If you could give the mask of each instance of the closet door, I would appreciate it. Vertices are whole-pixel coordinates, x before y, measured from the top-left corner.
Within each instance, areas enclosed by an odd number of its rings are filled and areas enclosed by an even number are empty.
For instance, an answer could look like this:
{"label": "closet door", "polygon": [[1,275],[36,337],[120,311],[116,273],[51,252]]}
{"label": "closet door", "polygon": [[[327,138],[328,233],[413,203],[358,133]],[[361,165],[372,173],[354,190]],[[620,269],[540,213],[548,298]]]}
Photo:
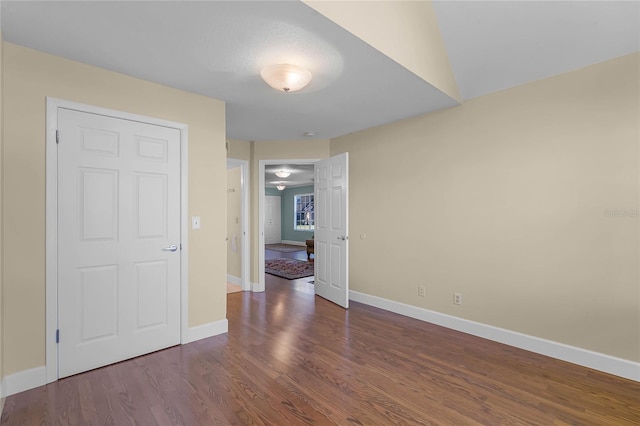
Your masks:
{"label": "closet door", "polygon": [[60,378],[179,344],[180,334],[180,130],[150,124],[60,108],[58,115],[58,282],[59,374]]}
{"label": "closet door", "polygon": [[265,244],[274,244],[281,243],[281,196],[265,196],[265,219],[264,224],[265,240]]}

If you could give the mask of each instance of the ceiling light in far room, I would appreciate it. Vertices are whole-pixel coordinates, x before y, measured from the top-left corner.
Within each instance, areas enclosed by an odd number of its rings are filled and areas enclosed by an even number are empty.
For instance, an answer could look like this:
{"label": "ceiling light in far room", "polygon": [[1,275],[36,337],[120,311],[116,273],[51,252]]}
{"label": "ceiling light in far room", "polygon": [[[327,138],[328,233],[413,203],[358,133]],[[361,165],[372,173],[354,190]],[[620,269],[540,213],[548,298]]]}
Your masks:
{"label": "ceiling light in far room", "polygon": [[262,78],[268,85],[277,90],[287,93],[296,91],[302,89],[311,81],[312,75],[310,71],[295,65],[287,64],[275,64],[265,67],[260,73]]}
{"label": "ceiling light in far room", "polygon": [[291,172],[289,172],[282,170],[280,170],[276,172],[275,175],[280,178],[286,178],[290,176],[291,174]]}
{"label": "ceiling light in far room", "polygon": [[287,187],[283,184],[281,183],[276,186],[276,188],[280,191],[282,191]]}
{"label": "ceiling light in far room", "polygon": [[307,137],[312,137],[316,136],[316,132],[314,131],[306,131],[305,133],[304,131],[304,136]]}

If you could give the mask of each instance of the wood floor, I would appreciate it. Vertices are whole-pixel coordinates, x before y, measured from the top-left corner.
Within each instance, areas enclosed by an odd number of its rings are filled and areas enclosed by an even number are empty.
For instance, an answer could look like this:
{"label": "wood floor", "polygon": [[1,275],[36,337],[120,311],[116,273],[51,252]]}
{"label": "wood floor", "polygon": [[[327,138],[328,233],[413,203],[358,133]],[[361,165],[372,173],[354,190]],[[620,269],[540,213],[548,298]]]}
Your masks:
{"label": "wood floor", "polygon": [[[301,250],[293,252],[282,252],[274,251],[266,249],[265,252],[265,259],[282,258],[286,258],[302,260],[306,261],[307,259],[306,249],[303,247],[301,247]],[[311,257],[313,260],[313,255]]]}
{"label": "wood floor", "polygon": [[238,285],[230,283],[227,282],[226,285],[227,294],[232,293],[243,291],[240,285]]}
{"label": "wood floor", "polygon": [[81,424],[96,425],[307,425],[412,425],[416,424],[443,425],[640,425],[640,384],[418,321],[356,303],[347,311],[316,296],[308,279],[290,281],[267,275],[265,293],[242,292],[228,295],[229,333],[176,347],[69,378],[7,398],[1,425]]}

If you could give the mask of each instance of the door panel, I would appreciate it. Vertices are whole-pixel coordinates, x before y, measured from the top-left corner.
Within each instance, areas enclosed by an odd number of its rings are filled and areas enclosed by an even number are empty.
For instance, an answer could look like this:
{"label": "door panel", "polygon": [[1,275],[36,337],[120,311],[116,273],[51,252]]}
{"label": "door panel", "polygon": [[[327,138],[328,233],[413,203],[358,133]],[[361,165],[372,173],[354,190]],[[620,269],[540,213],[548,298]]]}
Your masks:
{"label": "door panel", "polygon": [[64,377],[180,343],[180,252],[163,251],[165,247],[180,243],[180,132],[175,129],[60,108],[58,114],[60,141],[58,145],[58,279],[59,377]]}
{"label": "door panel", "polygon": [[136,331],[149,327],[166,325],[167,321],[168,305],[167,295],[168,291],[167,274],[167,263],[164,259],[159,261],[143,262],[135,263],[136,273],[137,303],[136,310],[137,314]]}
{"label": "door panel", "polygon": [[80,209],[80,214],[81,240],[116,240],[118,225],[118,172],[114,170],[106,170],[79,168],[79,187],[78,202]]}
{"label": "door panel", "polygon": [[316,244],[315,263],[315,288],[316,294],[348,309],[349,296],[348,269],[348,152],[316,163],[315,168],[316,214],[315,237]]}
{"label": "door panel", "polygon": [[134,213],[136,229],[135,235],[138,239],[151,238],[166,238],[167,224],[167,202],[166,198],[167,194],[167,175],[136,173],[134,179],[135,183],[134,190]]}
{"label": "door panel", "polygon": [[331,220],[330,224],[331,230],[339,232],[343,229],[342,216],[342,193],[343,189],[340,185],[340,187],[331,187],[331,202],[330,204],[331,208],[330,212]]}
{"label": "door panel", "polygon": [[117,265],[82,268],[78,268],[78,288],[81,293],[80,304],[81,343],[86,343],[93,340],[117,336],[118,330],[118,269]]}

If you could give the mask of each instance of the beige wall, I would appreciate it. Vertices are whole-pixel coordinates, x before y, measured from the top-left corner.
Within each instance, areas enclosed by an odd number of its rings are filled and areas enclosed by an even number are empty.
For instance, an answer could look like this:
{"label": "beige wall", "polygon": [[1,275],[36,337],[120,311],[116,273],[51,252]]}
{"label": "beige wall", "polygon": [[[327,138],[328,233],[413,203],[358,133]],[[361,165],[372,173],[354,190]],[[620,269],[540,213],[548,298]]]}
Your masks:
{"label": "beige wall", "polygon": [[241,233],[241,167],[232,168],[227,170],[227,263],[227,274],[241,279],[241,246],[242,242]]}
{"label": "beige wall", "polygon": [[[635,54],[469,101],[462,106],[345,136],[331,141],[331,154],[350,152],[350,285],[353,290],[633,361],[640,361],[639,188],[640,55]],[[463,306],[452,305],[452,292],[463,293]],[[417,285],[426,285],[426,298],[417,296]]]}
{"label": "beige wall", "polygon": [[[442,38],[434,10],[430,1],[338,1],[302,0],[308,5],[359,38],[457,101],[462,101]],[[416,54],[416,52],[428,52],[428,54]]]}
{"label": "beige wall", "polygon": [[4,244],[13,248],[4,254],[3,282],[4,286],[4,349],[5,375],[44,365],[45,361],[45,147],[45,97],[52,97],[184,123],[189,126],[189,215],[201,216],[202,230],[189,232],[189,327],[224,319],[226,315],[225,276],[226,272],[225,221],[226,209],[219,210],[220,200],[226,199],[225,106],[222,102],[45,54],[4,42],[3,55],[4,100],[3,215]]}
{"label": "beige wall", "polygon": [[251,155],[251,142],[233,139],[227,139],[228,145],[227,158],[248,161],[250,161]]}
{"label": "beige wall", "polygon": [[259,269],[258,260],[259,230],[258,198],[260,193],[264,193],[264,189],[258,189],[259,183],[259,164],[260,160],[301,159],[321,159],[329,157],[329,145],[330,141],[327,139],[306,139],[302,140],[282,141],[273,141],[251,142],[251,174],[250,178],[251,184],[250,189],[251,205],[257,207],[251,209],[251,282],[258,283],[259,281],[258,273]]}

